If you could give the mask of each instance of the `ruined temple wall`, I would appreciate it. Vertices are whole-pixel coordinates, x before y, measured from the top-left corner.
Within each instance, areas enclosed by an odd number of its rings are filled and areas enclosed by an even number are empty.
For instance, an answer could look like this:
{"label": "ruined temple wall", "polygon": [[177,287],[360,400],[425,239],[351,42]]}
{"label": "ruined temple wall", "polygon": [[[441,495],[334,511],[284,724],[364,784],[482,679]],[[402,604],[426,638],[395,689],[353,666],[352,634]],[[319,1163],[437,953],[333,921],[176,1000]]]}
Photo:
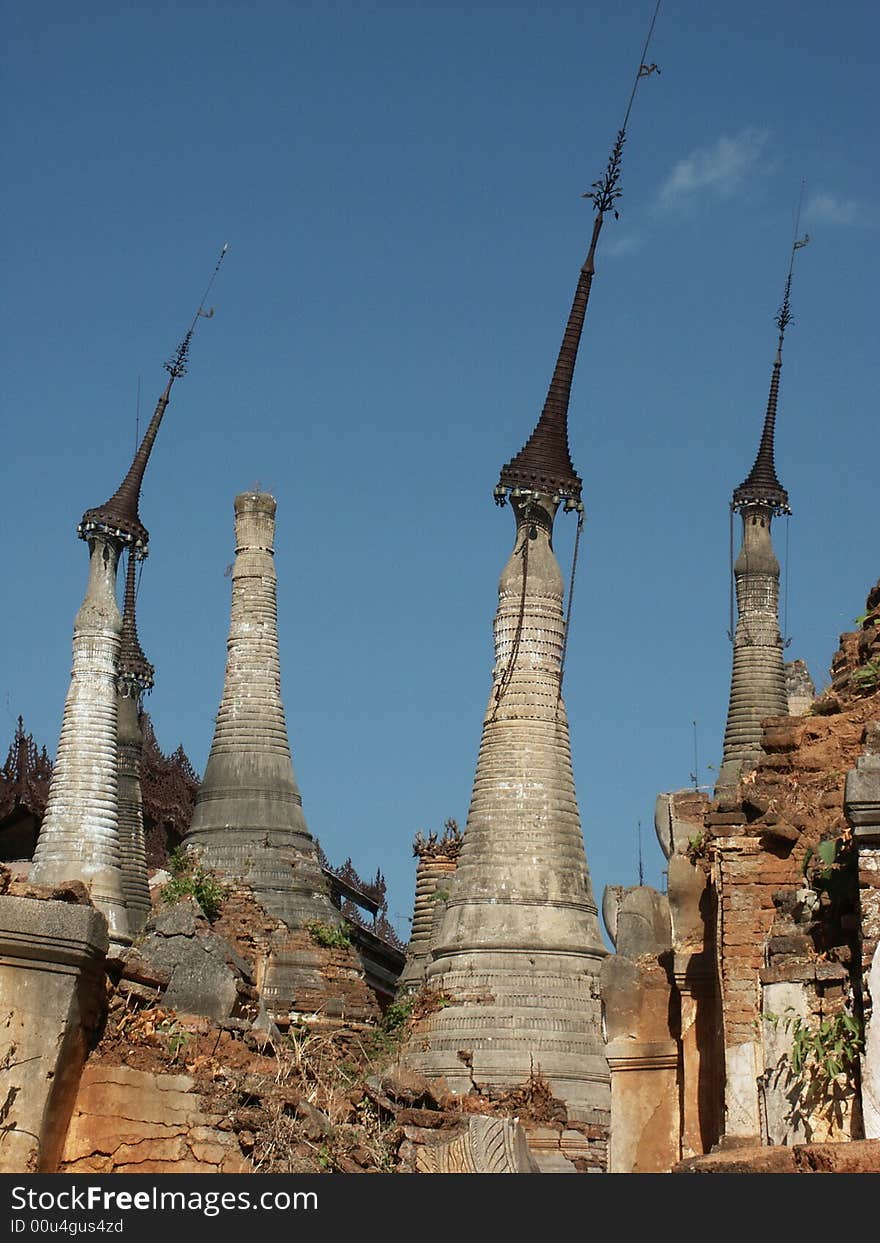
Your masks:
{"label": "ruined temple wall", "polygon": [[843,806],[845,775],[861,753],[868,724],[877,714],[876,697],[855,693],[829,692],[809,716],[765,719],[762,737],[763,758],[736,789],[723,794],[705,817],[713,879],[718,898],[718,954],[725,1043],[725,1137],[792,1143],[807,1138],[844,1138],[859,1134],[858,1104],[853,1083],[838,1085],[842,1102],[835,1118],[824,1116],[820,1103],[804,1117],[790,1071],[791,1024],[798,1015],[810,1028],[846,1008],[860,1009],[860,980],[852,949],[859,919],[843,909],[835,915],[831,899],[815,881],[821,841],[847,842],[848,828]]}
{"label": "ruined temple wall", "polygon": [[0,1129],[0,1172],[54,1172],[75,1100],[82,1068],[104,1008],[104,962],[108,946],[107,919],[90,905],[68,901],[43,900],[6,894],[0,897],[0,1066],[2,1070],[2,1125]]}
{"label": "ruined temple wall", "polygon": [[725,1054],[725,1136],[759,1140],[761,1124],[757,1082],[765,1067],[760,1039],[760,1021],[762,1001],[760,975],[765,959],[765,946],[775,918],[773,894],[781,888],[798,884],[797,866],[764,851],[759,840],[742,833],[730,833],[714,840],[715,858],[713,880],[719,899],[717,931],[720,994]]}
{"label": "ruined temple wall", "polygon": [[69,1175],[114,1173],[133,1174],[235,1174],[252,1172],[251,1164],[242,1155],[234,1133],[217,1128],[224,1116],[210,1112],[190,1076],[145,1072],[126,1066],[101,1063],[85,1067],[58,1172]]}

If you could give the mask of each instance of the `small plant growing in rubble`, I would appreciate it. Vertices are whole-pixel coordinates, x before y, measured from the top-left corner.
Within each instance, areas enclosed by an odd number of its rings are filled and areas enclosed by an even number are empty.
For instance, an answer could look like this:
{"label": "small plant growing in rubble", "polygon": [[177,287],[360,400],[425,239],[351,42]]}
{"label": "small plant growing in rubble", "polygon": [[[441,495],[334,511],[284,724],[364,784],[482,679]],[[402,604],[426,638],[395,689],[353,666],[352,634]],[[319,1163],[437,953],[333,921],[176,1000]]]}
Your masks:
{"label": "small plant growing in rubble", "polygon": [[857,888],[857,856],[851,838],[842,837],[825,839],[819,842],[815,849],[808,847],[803,864],[803,876],[819,895],[822,906],[828,908],[831,914],[838,917],[852,908]]}
{"label": "small plant growing in rubble", "polygon": [[860,690],[872,690],[880,686],[880,660],[870,660],[860,667],[854,670],[851,676],[852,683]]}
{"label": "small plant growing in rubble", "polygon": [[858,1017],[846,1011],[815,1021],[796,1014],[789,1008],[784,1016],[767,1013],[764,1019],[774,1027],[780,1026],[791,1035],[791,1048],[780,1059],[775,1069],[767,1072],[768,1081],[783,1082],[789,1104],[789,1121],[803,1126],[808,1142],[818,1119],[841,1126],[856,1089],[859,1059],[864,1049],[863,1025]]}
{"label": "small plant growing in rubble", "polygon": [[828,1018],[822,1019],[816,1025],[789,1009],[784,1016],[767,1013],[764,1018],[775,1027],[782,1026],[792,1037],[791,1051],[784,1056],[794,1078],[800,1081],[803,1087],[811,1086],[819,1095],[826,1093],[831,1083],[841,1075],[852,1076],[864,1049],[864,1035],[862,1023],[858,1017],[844,1010]]}
{"label": "small plant growing in rubble", "polygon": [[157,1033],[165,1039],[169,1055],[175,1062],[181,1052],[192,1040],[192,1034],[179,1026],[176,1020],[167,1017],[161,1021],[156,1029]]}
{"label": "small plant growing in rubble", "polygon": [[701,829],[693,837],[689,838],[685,852],[686,856],[692,864],[696,864],[697,860],[706,857],[708,853],[708,839]]}
{"label": "small plant growing in rubble", "polygon": [[404,1001],[391,1003],[385,1012],[382,1025],[388,1033],[396,1032],[404,1026],[411,1015],[413,1007],[413,998]]}
{"label": "small plant growing in rubble", "polygon": [[798,1076],[810,1071],[826,1086],[839,1075],[851,1073],[864,1047],[863,1029],[857,1017],[844,1010],[832,1017],[820,1021],[818,1027],[813,1028],[799,1016],[794,1016],[791,1021],[792,1044],[791,1061],[793,1072]]}
{"label": "small plant growing in rubble", "polygon": [[345,948],[351,945],[350,937],[343,925],[329,925],[317,920],[312,920],[305,926],[313,942],[326,948]]}
{"label": "small plant growing in rubble", "polygon": [[187,853],[179,847],[169,856],[169,868],[173,877],[162,890],[163,900],[169,905],[187,896],[193,897],[209,920],[213,920],[219,913],[226,891],[224,887],[213,873],[203,868],[197,857]]}

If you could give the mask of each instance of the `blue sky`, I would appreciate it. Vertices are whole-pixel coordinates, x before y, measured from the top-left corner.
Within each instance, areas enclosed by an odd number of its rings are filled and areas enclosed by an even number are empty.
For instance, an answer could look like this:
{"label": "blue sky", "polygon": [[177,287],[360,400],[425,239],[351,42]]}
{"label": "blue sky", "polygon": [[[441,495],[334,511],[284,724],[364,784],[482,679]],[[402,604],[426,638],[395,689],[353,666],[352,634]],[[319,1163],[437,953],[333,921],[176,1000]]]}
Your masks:
{"label": "blue sky", "polygon": [[[138,380],[143,428],[164,382],[163,362],[183,334],[223,242],[231,247],[193,348],[190,373],[176,386],[145,483],[141,512],[152,537],[138,600],[141,638],[158,676],[148,705],[166,751],[181,743],[203,770],[224,675],[234,494],[257,485],[276,493],[282,688],[307,821],[332,859],[387,874],[391,913],[406,936],[412,899],[412,834],[466,815],[492,664],[491,631],[497,580],[512,543],[512,515],[491,503],[499,468],[524,442],[540,410],[592,222],[582,194],[602,171],[619,124],[654,3],[294,0],[67,3],[3,4],[2,116],[5,157],[2,520],[6,596],[0,624],[0,717],[10,738],[16,715],[54,752],[69,675],[71,624],[86,584],[87,551],[74,534],[81,513],[114,492],[133,451]],[[604,228],[571,409],[571,445],[588,509],[565,676],[575,775],[594,886],[637,881],[636,822],[643,820],[646,880],[659,886],[663,863],[651,830],[655,793],[690,784],[695,719],[701,783],[719,759],[728,692],[728,500],[754,459],[769,382],[775,331],[801,179],[810,246],[799,252],[782,383],[776,464],[791,498],[788,634],[821,686],[840,632],[849,629],[878,573],[875,378],[878,194],[874,51],[880,26],[873,4],[745,0],[736,7],[664,0],[649,57],[662,71],[640,85],[624,157],[621,217]],[[556,550],[567,575],[575,524],[559,516]]]}

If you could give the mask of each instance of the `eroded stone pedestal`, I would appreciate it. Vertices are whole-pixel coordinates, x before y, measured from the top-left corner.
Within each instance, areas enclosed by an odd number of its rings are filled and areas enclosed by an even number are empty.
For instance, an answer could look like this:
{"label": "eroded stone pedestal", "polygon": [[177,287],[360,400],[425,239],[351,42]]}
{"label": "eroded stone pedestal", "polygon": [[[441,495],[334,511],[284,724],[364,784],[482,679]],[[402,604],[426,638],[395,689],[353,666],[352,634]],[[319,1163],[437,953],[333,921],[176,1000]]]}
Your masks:
{"label": "eroded stone pedestal", "polygon": [[602,901],[607,923],[618,952],[604,961],[600,976],[607,1042],[605,1049],[611,1075],[611,1129],[609,1149],[609,1173],[667,1172],[679,1157],[679,1046],[669,1026],[673,995],[669,974],[671,931],[667,898],[647,886],[622,890],[615,886]]}
{"label": "eroded stone pedestal", "polygon": [[104,963],[108,947],[107,919],[92,906],[5,896],[0,897],[0,1065],[3,1069],[0,1105],[0,1172],[51,1172],[57,1168],[83,1065],[104,1001]]}

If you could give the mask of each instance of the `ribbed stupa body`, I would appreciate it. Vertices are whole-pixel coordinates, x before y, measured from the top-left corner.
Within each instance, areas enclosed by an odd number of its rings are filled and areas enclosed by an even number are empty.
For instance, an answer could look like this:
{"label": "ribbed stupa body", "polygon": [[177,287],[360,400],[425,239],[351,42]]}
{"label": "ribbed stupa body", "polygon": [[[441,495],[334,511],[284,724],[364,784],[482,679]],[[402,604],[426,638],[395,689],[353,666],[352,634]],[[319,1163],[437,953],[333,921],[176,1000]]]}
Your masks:
{"label": "ribbed stupa body", "polygon": [[136,935],[141,932],[152,909],[148,880],[141,783],[143,736],[139,718],[139,690],[135,685],[120,678],[117,706],[118,734],[118,819],[124,896],[132,933]]}
{"label": "ribbed stupa body", "polygon": [[452,1091],[465,1092],[473,1085],[521,1086],[539,1069],[573,1117],[606,1124],[610,1105],[609,1074],[603,1051],[598,972],[605,954],[588,870],[573,779],[567,718],[559,690],[564,633],[562,578],[551,543],[554,502],[540,495],[531,514],[514,498],[517,527],[515,547],[501,577],[495,627],[496,663],[462,849],[446,910],[435,936],[434,957],[426,982],[446,999],[442,1006],[416,1025],[406,1059],[414,1069],[446,1076]]}
{"label": "ribbed stupa body", "polygon": [[745,763],[753,762],[761,756],[762,722],[765,717],[787,715],[788,705],[783,647],[778,618],[779,582],[780,567],[771,542],[772,504],[754,503],[742,507],[743,543],[734,567],[738,615],[733,644],[733,661],[729,707],[725,732],[723,758],[716,789],[736,785]]}
{"label": "ribbed stupa body", "polygon": [[204,865],[247,883],[269,913],[294,928],[314,919],[339,923],[339,915],[330,902],[319,865],[315,843],[308,830],[294,774],[281,695],[274,556],[275,498],[265,493],[243,493],[235,498],[236,555],[232,575],[232,602],[224,687],[209,758],[184,846],[199,851]]}
{"label": "ribbed stupa body", "polygon": [[141,777],[144,738],[140,718],[142,694],[154,685],[154,669],[143,653],[137,630],[135,582],[138,560],[129,548],[124,597],[121,641],[117,665],[118,669],[117,689],[118,805],[120,845],[122,858],[123,888],[132,934],[141,933],[152,908],[147,870]]}
{"label": "ribbed stupa body", "polygon": [[418,859],[412,928],[404,967],[398,982],[398,995],[406,996],[420,989],[425,982],[426,970],[431,961],[435,926],[449,892],[456,871],[461,838],[457,835],[440,840],[417,837],[413,847]]}
{"label": "ribbed stupa body", "polygon": [[117,804],[117,664],[122,622],[116,599],[116,575],[120,546],[115,540],[97,533],[90,541],[90,572],[86,596],[74,622],[72,675],[64,709],[60,738],[46,809],[30,875],[34,883],[52,885],[76,879],[85,883],[97,907],[107,916],[111,940],[121,945],[131,941],[123,887]]}

